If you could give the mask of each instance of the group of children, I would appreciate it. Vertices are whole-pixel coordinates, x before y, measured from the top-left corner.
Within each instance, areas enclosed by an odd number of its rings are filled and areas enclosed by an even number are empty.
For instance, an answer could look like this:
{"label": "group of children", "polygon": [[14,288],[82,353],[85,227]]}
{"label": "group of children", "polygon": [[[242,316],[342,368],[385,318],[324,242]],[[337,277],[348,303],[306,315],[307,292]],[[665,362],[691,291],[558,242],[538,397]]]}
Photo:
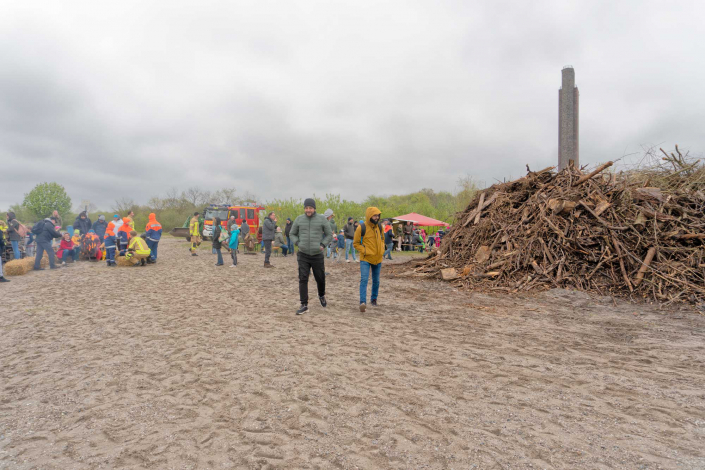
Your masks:
{"label": "group of children", "polygon": [[145,232],[142,236],[138,236],[138,232],[134,229],[133,215],[131,211],[128,216],[121,219],[117,214],[108,225],[101,248],[105,250],[105,259],[108,267],[116,266],[116,255],[123,256],[128,260],[132,260],[135,266],[143,266],[157,262],[158,244],[162,235],[162,226],[157,222],[155,213],[149,213],[149,220],[145,228]]}

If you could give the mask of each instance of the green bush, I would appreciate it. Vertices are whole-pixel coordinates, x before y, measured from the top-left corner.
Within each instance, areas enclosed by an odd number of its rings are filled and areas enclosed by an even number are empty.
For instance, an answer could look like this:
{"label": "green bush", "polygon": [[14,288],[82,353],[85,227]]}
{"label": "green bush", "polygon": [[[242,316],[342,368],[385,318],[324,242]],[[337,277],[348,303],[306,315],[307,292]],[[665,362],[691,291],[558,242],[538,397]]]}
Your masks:
{"label": "green bush", "polygon": [[63,187],[57,183],[53,182],[51,183],[43,183],[36,186],[27,194],[26,194],[22,205],[28,209],[37,219],[45,218],[50,216],[54,210],[58,211],[62,218],[70,212],[71,208],[71,200]]}

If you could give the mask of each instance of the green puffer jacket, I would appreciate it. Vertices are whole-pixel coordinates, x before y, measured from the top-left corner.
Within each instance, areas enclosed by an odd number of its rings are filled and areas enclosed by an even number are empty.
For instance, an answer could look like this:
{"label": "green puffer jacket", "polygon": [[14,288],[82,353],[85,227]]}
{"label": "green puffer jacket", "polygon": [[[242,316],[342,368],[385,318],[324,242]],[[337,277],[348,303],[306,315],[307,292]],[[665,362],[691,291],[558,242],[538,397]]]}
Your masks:
{"label": "green puffer jacket", "polygon": [[322,254],[321,248],[326,246],[332,241],[332,234],[329,222],[324,216],[314,212],[312,218],[302,214],[296,218],[292,226],[290,233],[290,237],[293,244],[299,247],[299,251],[305,254],[312,256]]}

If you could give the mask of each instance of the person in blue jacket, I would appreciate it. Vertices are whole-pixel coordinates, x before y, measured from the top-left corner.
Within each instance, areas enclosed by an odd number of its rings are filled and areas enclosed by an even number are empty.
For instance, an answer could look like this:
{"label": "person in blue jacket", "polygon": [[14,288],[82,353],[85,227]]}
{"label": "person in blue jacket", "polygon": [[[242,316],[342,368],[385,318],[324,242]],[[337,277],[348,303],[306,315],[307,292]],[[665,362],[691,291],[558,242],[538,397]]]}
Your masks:
{"label": "person in blue jacket", "polygon": [[105,234],[103,238],[103,243],[106,253],[105,259],[108,267],[112,267],[116,266],[115,255],[117,247],[116,244],[116,235],[114,231],[115,227],[113,222],[110,222],[107,227]]}
{"label": "person in blue jacket", "polygon": [[156,219],[156,215],[154,213],[150,213],[148,222],[145,229],[146,233],[146,242],[151,251],[151,262],[155,263],[157,259],[157,251],[158,245],[162,235],[162,227]]}

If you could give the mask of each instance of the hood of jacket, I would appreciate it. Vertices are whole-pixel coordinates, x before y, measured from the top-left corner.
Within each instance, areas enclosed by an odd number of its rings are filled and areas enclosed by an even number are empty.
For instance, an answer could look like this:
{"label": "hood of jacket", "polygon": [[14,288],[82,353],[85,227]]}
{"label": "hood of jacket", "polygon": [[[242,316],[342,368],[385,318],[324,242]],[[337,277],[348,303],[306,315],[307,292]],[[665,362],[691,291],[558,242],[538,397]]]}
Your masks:
{"label": "hood of jacket", "polygon": [[11,221],[17,218],[14,212],[10,211],[8,212],[7,213],[8,217],[10,221]]}
{"label": "hood of jacket", "polygon": [[379,226],[370,220],[376,215],[380,215],[381,211],[376,207],[367,207],[365,215],[365,233],[363,238],[360,226],[356,229],[353,244],[360,254],[360,260],[376,265],[382,262],[385,249],[384,241]]}

